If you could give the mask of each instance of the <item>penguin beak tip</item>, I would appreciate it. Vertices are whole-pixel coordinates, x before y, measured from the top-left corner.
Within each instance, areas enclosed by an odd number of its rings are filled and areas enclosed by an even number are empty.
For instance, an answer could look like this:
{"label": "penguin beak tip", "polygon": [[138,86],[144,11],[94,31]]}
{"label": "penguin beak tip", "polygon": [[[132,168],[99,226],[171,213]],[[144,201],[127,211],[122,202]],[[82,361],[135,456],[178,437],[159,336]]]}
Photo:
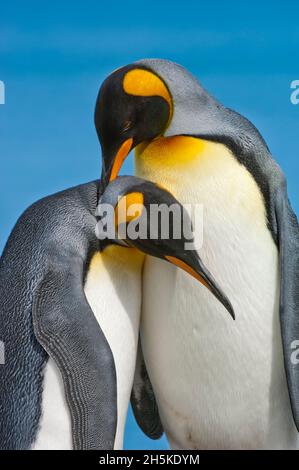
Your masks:
{"label": "penguin beak tip", "polygon": [[228,311],[232,319],[235,321],[236,319],[235,313],[233,308],[231,304],[229,302],[226,306],[226,308]]}

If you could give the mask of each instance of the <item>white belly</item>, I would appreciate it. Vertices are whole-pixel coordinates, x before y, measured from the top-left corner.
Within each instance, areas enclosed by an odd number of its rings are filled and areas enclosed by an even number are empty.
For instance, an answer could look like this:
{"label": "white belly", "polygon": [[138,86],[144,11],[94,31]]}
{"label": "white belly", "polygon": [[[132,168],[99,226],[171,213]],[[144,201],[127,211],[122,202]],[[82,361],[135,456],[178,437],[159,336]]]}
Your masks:
{"label": "white belly", "polygon": [[144,271],[144,293],[141,332],[145,359],[157,399],[163,424],[172,446],[180,448],[209,449],[294,448],[298,440],[292,418],[284,371],[278,308],[278,256],[276,247],[266,226],[262,198],[253,178],[228,154],[215,153],[201,156],[202,160],[189,163],[189,167],[172,164],[163,169],[161,162],[155,166],[153,159],[147,164],[146,156],[137,163],[137,175],[159,182],[168,189],[183,203],[202,203],[204,207],[204,236],[203,245],[199,252],[202,259],[232,303],[236,316],[235,323],[221,304],[200,284],[184,272],[165,262],[152,258],[147,258]]}
{"label": "white belly", "polygon": [[107,339],[113,353],[115,363],[117,380],[117,412],[118,416],[117,427],[114,449],[123,449],[123,441],[125,424],[134,376],[140,323],[141,303],[141,272],[144,256],[132,249],[122,248],[114,246],[106,249],[103,255],[99,255],[97,260],[93,263],[85,285],[85,293],[95,315]]}
{"label": "white belly", "polygon": [[45,368],[44,375],[42,402],[42,414],[39,429],[36,440],[31,450],[72,450],[72,442],[71,419],[64,392],[63,382],[58,368],[53,360],[50,357]]}
{"label": "white belly", "polygon": [[[113,353],[116,368],[117,382],[117,411],[118,415],[117,430],[114,448],[120,450],[123,446],[123,438],[126,418],[134,375],[137,350],[140,317],[141,295],[141,270],[143,259],[142,255],[138,254],[133,250],[115,247],[110,247],[105,250],[104,255],[98,253],[92,260],[85,284],[85,293],[88,301],[107,339]],[[54,362],[50,358],[45,370],[42,403],[42,413],[39,431],[33,449],[72,449],[71,420],[65,397],[60,373]]]}

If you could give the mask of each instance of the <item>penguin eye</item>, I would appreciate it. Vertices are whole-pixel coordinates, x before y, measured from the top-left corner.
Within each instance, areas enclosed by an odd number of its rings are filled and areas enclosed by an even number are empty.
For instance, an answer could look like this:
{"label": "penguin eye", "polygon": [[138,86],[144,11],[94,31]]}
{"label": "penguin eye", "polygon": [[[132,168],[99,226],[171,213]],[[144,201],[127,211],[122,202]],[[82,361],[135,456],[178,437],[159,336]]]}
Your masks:
{"label": "penguin eye", "polygon": [[129,120],[125,122],[123,127],[121,131],[121,133],[124,133],[128,131],[132,126],[132,121]]}

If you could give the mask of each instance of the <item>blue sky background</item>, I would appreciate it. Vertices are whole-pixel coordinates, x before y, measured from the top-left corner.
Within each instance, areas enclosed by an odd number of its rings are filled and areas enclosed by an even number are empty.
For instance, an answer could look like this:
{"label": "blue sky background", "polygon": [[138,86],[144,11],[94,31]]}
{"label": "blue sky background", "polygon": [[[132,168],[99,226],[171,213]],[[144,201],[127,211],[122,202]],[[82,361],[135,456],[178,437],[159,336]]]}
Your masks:
{"label": "blue sky background", "polygon": [[[6,104],[0,106],[0,244],[1,250],[17,218],[26,207],[37,199],[53,192],[99,177],[101,154],[93,124],[93,110],[98,89],[105,76],[115,68],[145,57],[167,58],[180,63],[192,71],[209,91],[226,105],[235,109],[253,121],[265,138],[273,154],[287,175],[290,199],[295,210],[299,214],[299,142],[298,137],[299,107],[290,103],[290,82],[299,78],[299,3],[294,1],[159,1],[143,2],[131,0],[107,2],[85,0],[84,2],[58,1],[45,2],[29,0],[25,1],[0,2],[0,79],[6,84]],[[140,432],[130,413],[127,426],[125,448],[166,448],[166,440],[150,441]],[[124,166],[123,173],[132,173],[132,158]]]}

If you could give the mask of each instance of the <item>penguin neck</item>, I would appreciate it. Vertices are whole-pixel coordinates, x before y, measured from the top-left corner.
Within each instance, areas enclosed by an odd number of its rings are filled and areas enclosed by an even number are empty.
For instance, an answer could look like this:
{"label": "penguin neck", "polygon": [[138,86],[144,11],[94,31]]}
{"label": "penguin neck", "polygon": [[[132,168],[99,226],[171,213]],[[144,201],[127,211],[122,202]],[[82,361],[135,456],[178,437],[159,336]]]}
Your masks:
{"label": "penguin neck", "polygon": [[218,207],[222,197],[229,206],[235,206],[237,200],[240,204],[246,204],[251,213],[258,208],[262,220],[266,221],[266,215],[262,193],[256,182],[245,166],[240,163],[229,148],[223,144],[194,137],[184,136],[175,136],[173,137],[161,137],[148,144],[142,144],[137,147],[135,153],[135,165],[136,175],[154,182],[168,190],[181,202],[186,204],[199,203],[210,206],[211,199]]}
{"label": "penguin neck", "polygon": [[229,149],[225,146],[221,144],[193,137],[185,136],[175,136],[173,137],[162,137],[153,141],[148,144],[142,144],[137,147],[135,153],[135,166],[137,175],[150,180],[163,186],[171,192],[177,197],[183,193],[188,193],[188,183],[195,178],[199,184],[200,179],[212,178],[218,172],[220,167],[226,166],[233,157]]}
{"label": "penguin neck", "polygon": [[122,246],[115,244],[107,244],[100,252],[96,252],[92,258],[90,264],[90,269],[92,269],[96,266],[103,264],[107,270],[113,270],[113,268],[119,268],[119,265],[121,265],[122,271],[118,273],[121,278],[125,273],[139,272],[142,267],[144,258],[144,254],[140,251],[134,248],[130,248]]}

